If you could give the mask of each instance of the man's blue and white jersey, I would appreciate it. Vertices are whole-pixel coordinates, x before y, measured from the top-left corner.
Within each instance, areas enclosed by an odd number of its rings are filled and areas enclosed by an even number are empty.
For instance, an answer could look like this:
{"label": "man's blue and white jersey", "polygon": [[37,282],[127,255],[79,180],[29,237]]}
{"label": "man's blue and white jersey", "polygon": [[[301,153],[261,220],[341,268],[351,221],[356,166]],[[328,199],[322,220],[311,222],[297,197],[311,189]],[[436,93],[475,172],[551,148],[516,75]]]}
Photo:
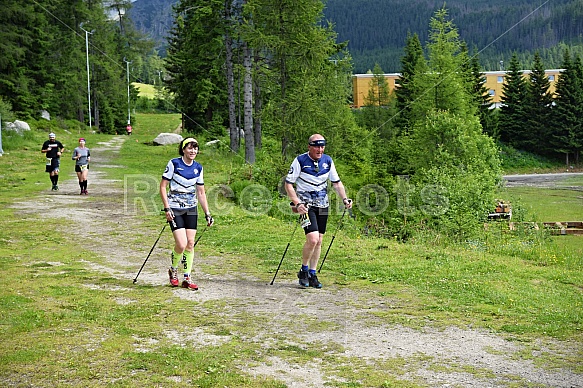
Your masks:
{"label": "man's blue and white jersey", "polygon": [[340,181],[339,177],[331,157],[325,154],[317,161],[311,159],[307,152],[295,158],[286,177],[286,182],[292,184],[296,184],[296,192],[300,200],[312,206],[322,208],[329,206],[329,201],[327,193],[327,180],[335,183]]}
{"label": "man's blue and white jersey", "polygon": [[170,182],[169,187],[168,200],[170,208],[187,210],[188,209],[196,208],[198,203],[196,186],[199,185],[204,185],[203,170],[202,165],[195,161],[190,166],[185,164],[182,158],[178,157],[169,161],[161,178]]}

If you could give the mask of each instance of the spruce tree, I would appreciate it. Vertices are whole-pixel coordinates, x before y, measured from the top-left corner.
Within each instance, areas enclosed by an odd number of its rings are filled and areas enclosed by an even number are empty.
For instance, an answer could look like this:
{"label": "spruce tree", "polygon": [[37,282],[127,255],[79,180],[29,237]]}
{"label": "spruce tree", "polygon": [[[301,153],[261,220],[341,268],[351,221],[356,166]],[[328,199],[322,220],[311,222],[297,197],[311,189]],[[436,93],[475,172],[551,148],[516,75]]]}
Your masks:
{"label": "spruce tree", "polygon": [[168,40],[169,45],[167,50],[166,67],[169,77],[167,84],[169,89],[175,96],[175,103],[178,109],[183,112],[183,123],[186,130],[196,133],[207,130],[215,134],[222,134],[224,126],[228,122],[226,78],[224,72],[225,54],[224,45],[225,21],[223,16],[225,3],[217,0],[206,1],[196,0],[181,0],[174,7],[175,21]]}
{"label": "spruce tree", "polygon": [[384,126],[389,119],[390,89],[387,81],[380,65],[376,64],[373,70],[373,77],[369,83],[368,93],[364,100],[364,105],[362,109],[365,123],[369,128],[379,129]]}
{"label": "spruce tree", "polygon": [[552,148],[549,141],[551,137],[550,124],[550,117],[553,100],[553,96],[550,90],[550,82],[545,72],[545,68],[541,58],[537,51],[535,54],[533,67],[527,85],[527,97],[525,107],[526,120],[524,124],[522,134],[514,140],[519,148],[536,153],[548,153]]}
{"label": "spruce tree", "polygon": [[427,71],[427,67],[422,46],[417,34],[408,34],[404,50],[405,54],[401,59],[401,71],[398,82],[398,86],[395,91],[396,99],[396,109],[398,113],[396,121],[396,126],[405,129],[409,128],[411,112],[411,106],[415,92],[413,80],[417,74],[421,74]]}
{"label": "spruce tree", "polygon": [[499,140],[513,146],[517,145],[519,140],[522,135],[526,114],[524,110],[524,105],[526,104],[527,86],[516,54],[514,53],[511,58],[507,72],[502,87],[501,105],[499,117],[498,130]]}
{"label": "spruce tree", "polygon": [[[575,153],[575,163],[579,164],[581,161],[580,157],[583,150],[583,114],[580,114],[578,124],[575,129],[574,134],[576,150]],[[576,70],[575,74],[576,74],[578,80],[579,90],[578,97],[579,95],[579,101],[583,101],[583,64],[580,56],[577,56],[574,61],[574,66]],[[578,106],[583,107],[583,103]]]}
{"label": "spruce tree", "polygon": [[480,67],[479,55],[477,53],[470,56],[467,46],[463,41],[460,54],[462,70],[466,80],[466,84],[472,103],[476,106],[482,127],[484,132],[492,136],[495,130],[493,126],[492,109],[491,111],[492,99],[488,92],[488,88],[485,86],[486,78]]}
{"label": "spruce tree", "polygon": [[568,167],[570,163],[569,154],[575,155],[582,145],[578,142],[577,135],[578,129],[583,111],[582,87],[581,82],[577,74],[577,68],[571,57],[570,51],[567,48],[564,53],[564,59],[562,65],[563,70],[560,74],[556,85],[554,105],[552,112],[552,135],[550,139],[552,150],[565,155],[565,162]]}
{"label": "spruce tree", "polygon": [[360,137],[348,105],[350,82],[351,60],[347,53],[345,45],[336,43],[337,37],[331,26],[322,24],[324,4],[320,1],[304,0],[255,0],[246,2],[243,13],[248,16],[242,29],[242,38],[256,52],[260,53],[263,58],[262,91],[269,92],[269,101],[265,101],[261,118],[281,141],[281,152],[285,157],[294,155],[305,150],[306,139],[313,133],[320,132],[331,142],[327,149],[332,150],[340,139],[346,144],[353,139]]}
{"label": "spruce tree", "polygon": [[417,95],[413,95],[412,133],[402,142],[412,182],[418,190],[415,199],[417,207],[423,211],[417,216],[419,221],[458,238],[466,236],[477,231],[493,202],[497,183],[500,177],[500,163],[493,139],[483,133],[479,120],[475,99],[462,64],[467,57],[463,54],[462,43],[453,24],[448,18],[447,11],[442,7],[430,22],[430,40],[427,46],[429,70],[425,73],[416,75],[414,79]]}

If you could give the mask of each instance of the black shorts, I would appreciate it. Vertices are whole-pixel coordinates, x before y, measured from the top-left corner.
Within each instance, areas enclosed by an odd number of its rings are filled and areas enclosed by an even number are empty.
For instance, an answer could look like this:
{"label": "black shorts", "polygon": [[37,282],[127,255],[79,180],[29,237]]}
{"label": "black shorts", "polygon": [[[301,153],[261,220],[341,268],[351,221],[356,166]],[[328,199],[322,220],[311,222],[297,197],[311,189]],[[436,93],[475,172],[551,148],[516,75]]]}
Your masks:
{"label": "black shorts", "polygon": [[172,231],[179,229],[188,229],[197,230],[197,223],[198,219],[197,208],[186,210],[182,210],[172,209],[174,216],[174,222],[170,222],[170,226]]}
{"label": "black shorts", "polygon": [[[60,160],[60,158],[55,157],[55,158],[47,158],[47,162],[45,171],[49,173],[52,172],[59,172]],[[49,161],[48,159],[49,159],[51,160]]]}
{"label": "black shorts", "polygon": [[89,165],[88,164],[86,165],[82,165],[84,166],[79,165],[75,165],[75,172],[82,172],[83,170],[87,170],[89,169]]}
{"label": "black shorts", "polygon": [[323,208],[313,207],[309,207],[308,212],[308,216],[310,220],[311,224],[307,227],[304,228],[305,235],[312,232],[318,232],[323,235],[326,231],[328,213],[329,207]]}

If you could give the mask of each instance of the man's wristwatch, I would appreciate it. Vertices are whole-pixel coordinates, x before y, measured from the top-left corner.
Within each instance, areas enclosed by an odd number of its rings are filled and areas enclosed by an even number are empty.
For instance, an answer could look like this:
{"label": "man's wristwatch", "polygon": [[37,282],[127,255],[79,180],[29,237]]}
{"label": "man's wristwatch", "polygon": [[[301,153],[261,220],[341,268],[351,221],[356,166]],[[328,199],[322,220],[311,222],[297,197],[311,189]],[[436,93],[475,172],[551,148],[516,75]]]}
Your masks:
{"label": "man's wristwatch", "polygon": [[170,208],[164,208],[163,211],[166,212],[170,211]]}

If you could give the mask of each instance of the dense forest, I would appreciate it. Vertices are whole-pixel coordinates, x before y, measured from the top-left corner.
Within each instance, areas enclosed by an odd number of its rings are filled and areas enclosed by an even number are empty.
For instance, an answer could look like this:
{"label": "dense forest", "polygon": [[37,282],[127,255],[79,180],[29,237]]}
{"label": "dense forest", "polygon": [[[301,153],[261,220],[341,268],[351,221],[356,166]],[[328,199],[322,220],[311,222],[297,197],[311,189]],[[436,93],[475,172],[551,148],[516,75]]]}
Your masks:
{"label": "dense forest", "polygon": [[[125,126],[128,120],[128,99],[127,66],[130,62],[136,69],[153,49],[153,43],[135,30],[131,20],[124,15],[130,4],[126,1],[111,2],[71,0],[39,1],[29,1],[3,0],[0,16],[0,110],[5,120],[13,116],[26,120],[40,117],[41,110],[47,111],[51,116],[66,120],[75,120],[106,133],[114,133]],[[130,87],[131,98],[135,98],[138,92]]]}
{"label": "dense forest", "polygon": [[[508,62],[515,51],[525,66],[531,66],[534,51],[538,50],[549,68],[558,68],[562,58],[559,50],[552,50],[560,44],[579,45],[583,43],[581,35],[583,28],[583,5],[582,1],[560,0],[534,2],[530,0],[451,0],[446,2],[449,14],[458,27],[460,36],[472,50],[480,51],[480,60],[484,71],[499,70],[500,60]],[[417,33],[422,43],[428,39],[426,22],[436,10],[444,5],[443,1],[427,0],[328,0],[325,12],[327,18],[332,22],[340,40],[350,41],[348,47],[354,59],[355,73],[368,72],[377,62],[385,72],[399,72],[403,46],[407,33]]]}
{"label": "dense forest", "polygon": [[[560,0],[534,2],[530,0],[452,0],[445,2],[451,17],[458,27],[460,36],[472,51],[480,51],[480,63],[484,71],[501,70],[500,61],[508,63],[514,52],[527,68],[533,64],[534,51],[538,50],[547,68],[559,68],[565,45],[570,46],[573,53],[583,53],[583,5],[582,1]],[[443,6],[444,2],[435,0],[326,0],[324,11],[324,21],[331,22],[340,42],[346,41],[354,63],[354,73],[363,73],[371,71],[377,62],[385,72],[399,72],[405,41],[408,33],[417,33],[422,43],[428,39],[427,21],[436,10]],[[156,41],[161,55],[165,56],[166,38],[172,23],[172,6],[178,0],[136,0],[130,13],[138,29]]]}

